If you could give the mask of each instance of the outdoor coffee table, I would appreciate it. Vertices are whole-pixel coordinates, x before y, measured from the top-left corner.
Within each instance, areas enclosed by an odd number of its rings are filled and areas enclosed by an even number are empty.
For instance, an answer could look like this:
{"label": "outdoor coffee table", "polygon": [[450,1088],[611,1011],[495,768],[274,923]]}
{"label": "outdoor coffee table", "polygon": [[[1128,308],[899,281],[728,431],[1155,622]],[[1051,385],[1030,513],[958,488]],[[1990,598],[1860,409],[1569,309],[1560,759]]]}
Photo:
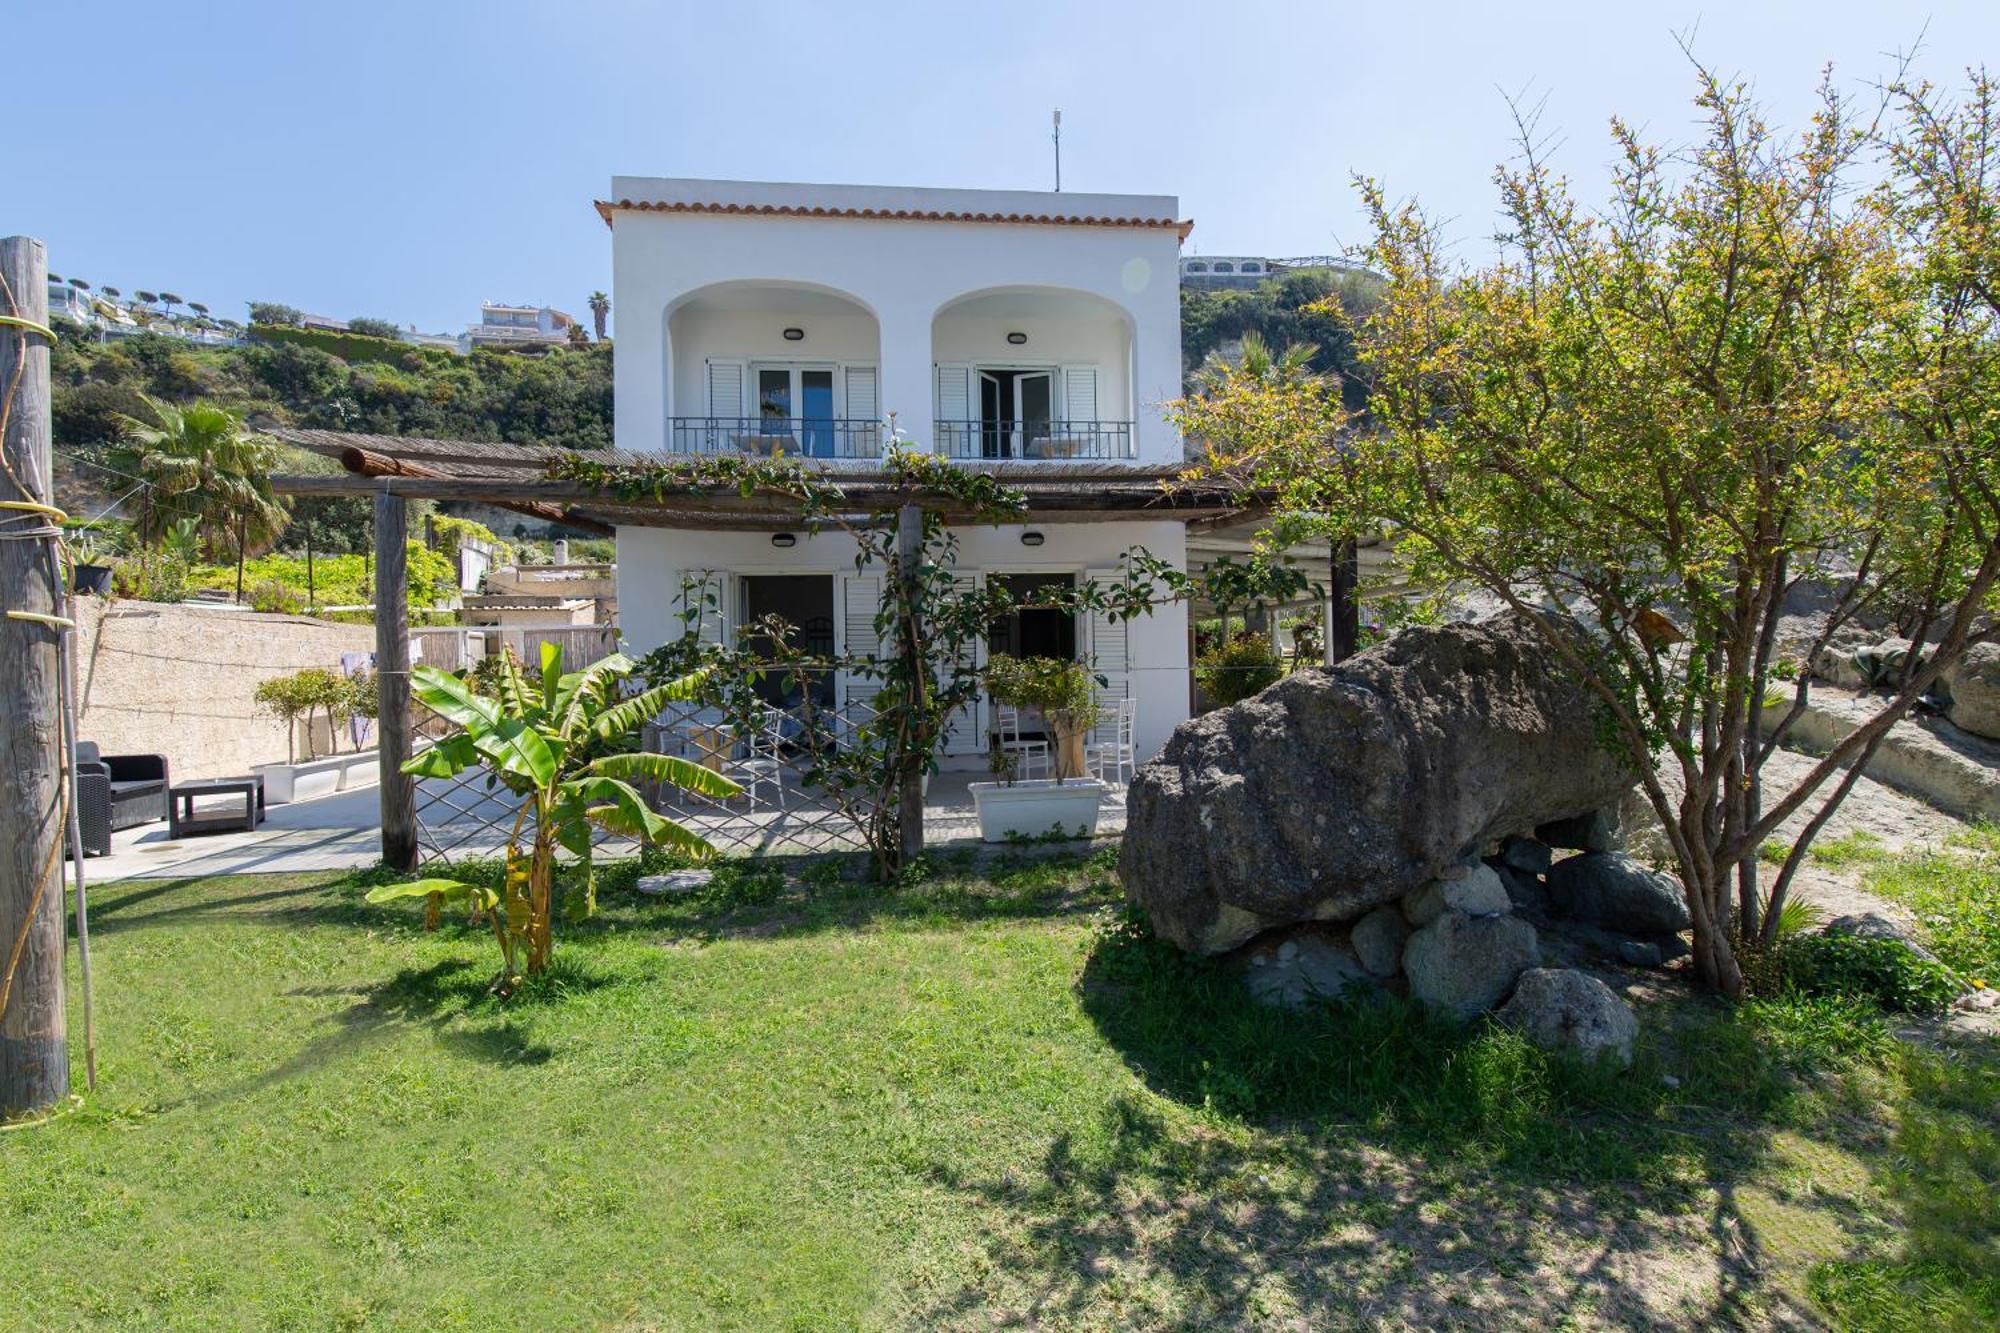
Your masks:
{"label": "outdoor coffee table", "polygon": [[[168,804],[170,839],[178,839],[187,834],[236,830],[251,831],[262,821],[265,813],[262,780],[253,776],[181,782],[171,786]],[[197,814],[193,808],[196,797],[235,796],[242,798],[242,811],[226,810]]]}

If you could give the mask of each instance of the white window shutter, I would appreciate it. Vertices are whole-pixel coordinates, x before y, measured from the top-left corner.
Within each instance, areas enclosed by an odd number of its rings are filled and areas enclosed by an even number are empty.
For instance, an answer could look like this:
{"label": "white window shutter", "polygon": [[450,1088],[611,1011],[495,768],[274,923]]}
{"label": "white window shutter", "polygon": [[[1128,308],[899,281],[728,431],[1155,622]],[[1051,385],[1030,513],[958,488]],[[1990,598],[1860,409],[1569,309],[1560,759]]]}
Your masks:
{"label": "white window shutter", "polygon": [[967,449],[965,444],[976,436],[969,424],[977,415],[972,394],[972,365],[959,363],[942,363],[935,366],[936,389],[935,408],[935,444],[939,451],[951,456],[977,455],[977,448]]}
{"label": "white window shutter", "polygon": [[1065,402],[1063,414],[1065,420],[1072,423],[1090,423],[1099,420],[1098,388],[1099,375],[1097,366],[1073,365],[1063,367]]}
{"label": "white window shutter", "polygon": [[[983,691],[976,693],[970,702],[953,713],[947,721],[940,747],[941,754],[953,756],[985,754],[987,747],[986,698]],[[976,670],[983,665],[984,639],[975,639],[961,648],[961,664]],[[954,575],[954,587],[961,596],[975,593],[980,583],[980,575],[974,571]]]}
{"label": "white window shutter", "polygon": [[707,362],[708,396],[708,415],[712,417],[737,419],[746,416],[745,391],[748,378],[748,363],[742,360],[712,359]]}
{"label": "white window shutter", "polygon": [[[882,576],[870,574],[854,574],[841,579],[840,634],[839,652],[843,655],[881,659],[889,649],[876,631],[875,618],[883,597]],[[846,712],[849,725],[865,719],[856,716],[852,705],[869,703],[882,686],[882,676],[842,671],[836,679],[837,705]]]}
{"label": "white window shutter", "polygon": [[682,570],[674,572],[668,592],[672,617],[672,630],[677,638],[692,632],[705,644],[720,646],[727,642],[728,625],[733,618],[729,595],[733,581],[729,575],[714,570]]}
{"label": "white window shutter", "polygon": [[849,364],[844,368],[845,388],[845,419],[857,422],[878,422],[881,418],[879,398],[879,375],[877,366]]}
{"label": "white window shutter", "polygon": [[[1100,687],[1100,702],[1104,712],[1089,738],[1092,746],[1116,740],[1116,705],[1131,694],[1131,666],[1128,648],[1128,621],[1114,620],[1104,612],[1093,608],[1085,618],[1089,659],[1094,672],[1105,681]],[[1123,583],[1120,571],[1107,569],[1085,571],[1085,582],[1089,587],[1108,590]]]}

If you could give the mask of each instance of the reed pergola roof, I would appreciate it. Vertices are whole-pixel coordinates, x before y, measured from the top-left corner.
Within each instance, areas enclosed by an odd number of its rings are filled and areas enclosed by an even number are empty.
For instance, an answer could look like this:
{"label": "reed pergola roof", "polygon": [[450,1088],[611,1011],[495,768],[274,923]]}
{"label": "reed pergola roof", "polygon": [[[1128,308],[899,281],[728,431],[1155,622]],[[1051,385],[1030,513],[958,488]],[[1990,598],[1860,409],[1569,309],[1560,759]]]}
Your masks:
{"label": "reed pergola roof", "polygon": [[[801,525],[797,500],[782,494],[742,494],[734,488],[689,486],[653,500],[618,499],[586,484],[548,477],[548,464],[569,451],[554,447],[278,427],[264,433],[340,463],[345,475],[273,477],[274,489],[295,496],[358,496],[385,492],[407,498],[486,502],[549,521],[608,534],[620,525],[773,532]],[[1108,516],[1205,524],[1253,516],[1263,507],[1218,484],[1178,482],[1178,469],[1078,462],[1022,463],[965,462],[966,469],[995,472],[1026,497],[1026,509],[1015,522],[1042,524],[1104,521]],[[859,460],[798,459],[842,490],[854,514],[868,514],[914,503],[951,518],[979,521],[973,513],[956,513],[949,498],[912,490],[878,464]],[[610,448],[587,455],[609,466],[657,464],[661,458]]]}

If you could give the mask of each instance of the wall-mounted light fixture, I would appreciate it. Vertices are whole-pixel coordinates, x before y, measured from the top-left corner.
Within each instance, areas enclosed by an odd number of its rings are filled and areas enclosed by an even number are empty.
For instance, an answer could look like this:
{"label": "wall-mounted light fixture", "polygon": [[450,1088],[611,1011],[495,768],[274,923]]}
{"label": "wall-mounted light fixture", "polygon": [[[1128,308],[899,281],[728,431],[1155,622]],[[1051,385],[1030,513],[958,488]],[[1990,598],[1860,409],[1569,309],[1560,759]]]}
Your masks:
{"label": "wall-mounted light fixture", "polygon": [[1006,336],[1006,341],[1011,345],[1024,345],[1028,340],[1025,332],[1019,331],[1009,331]]}
{"label": "wall-mounted light fixture", "polygon": [[771,544],[778,548],[790,548],[795,546],[797,542],[797,537],[794,533],[782,532],[771,535]]}
{"label": "wall-mounted light fixture", "polygon": [[796,327],[788,327],[783,330],[783,338],[787,341],[795,342],[802,341],[805,336],[804,329]]}
{"label": "wall-mounted light fixture", "polygon": [[1023,531],[1020,540],[1024,546],[1033,547],[1039,547],[1045,543],[1045,535],[1041,531]]}

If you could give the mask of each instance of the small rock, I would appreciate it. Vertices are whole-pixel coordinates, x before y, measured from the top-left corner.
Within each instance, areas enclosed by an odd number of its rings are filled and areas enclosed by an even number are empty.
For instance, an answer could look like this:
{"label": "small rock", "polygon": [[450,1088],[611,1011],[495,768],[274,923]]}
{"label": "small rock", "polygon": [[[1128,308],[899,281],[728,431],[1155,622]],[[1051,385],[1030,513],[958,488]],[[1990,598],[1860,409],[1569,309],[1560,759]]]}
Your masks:
{"label": "small rock", "polygon": [[1495,868],[1514,910],[1546,915],[1550,908],[1548,892],[1542,879],[1507,866]]}
{"label": "small rock", "polygon": [[2000,1011],[2000,992],[1989,987],[1969,989],[1954,1002],[1954,1008],[1964,1012],[1985,1013]]}
{"label": "small rock", "polygon": [[1957,664],[1943,672],[1951,702],[1948,717],[1953,724],[1964,730],[1990,738],[2000,738],[2000,645],[1985,643],[1968,648]]}
{"label": "small rock", "polygon": [[1518,976],[1537,961],[1537,935],[1531,924],[1511,915],[1475,917],[1449,910],[1411,936],[1404,950],[1403,967],[1409,979],[1412,996],[1463,1021],[1491,1008],[1506,995]]}
{"label": "small rock", "polygon": [[1912,952],[1929,961],[1937,961],[1935,955],[1921,944],[1901,925],[1877,913],[1870,912],[1843,916],[1826,923],[1819,932],[1823,934],[1843,934],[1872,939],[1890,939],[1902,944]]}
{"label": "small rock", "polygon": [[683,869],[657,875],[643,876],[638,879],[635,886],[639,893],[651,896],[688,894],[706,887],[712,879],[713,871],[705,869]]}
{"label": "small rock", "polygon": [[1553,848],[1577,849],[1587,852],[1613,852],[1620,847],[1618,811],[1616,807],[1605,807],[1576,816],[1540,825],[1534,830],[1537,840]]}
{"label": "small rock", "polygon": [[1681,886],[1673,877],[1653,870],[1621,853],[1590,852],[1554,863],[1548,882],[1552,901],[1560,909],[1583,921],[1634,934],[1674,934],[1690,928],[1691,922]]}
{"label": "small rock", "polygon": [[1623,962],[1631,966],[1649,968],[1661,966],[1665,962],[1660,944],[1636,940],[1621,941],[1618,947],[1618,955]]}
{"label": "small rock", "polygon": [[1504,839],[1501,844],[1498,859],[1507,867],[1530,876],[1544,875],[1550,870],[1552,863],[1552,851],[1549,845],[1534,839],[1515,835]]}
{"label": "small rock", "polygon": [[[1294,1008],[1313,999],[1334,999],[1353,986],[1375,987],[1375,980],[1353,954],[1321,936],[1306,936],[1286,941],[1245,976],[1251,995],[1265,1003]],[[1253,965],[1259,964],[1261,950],[1250,959]]]}
{"label": "small rock", "polygon": [[1532,1042],[1547,1049],[1573,1052],[1587,1059],[1613,1058],[1621,1068],[1630,1065],[1638,1024],[1630,1007],[1598,979],[1578,970],[1537,968],[1522,972],[1512,998],[1495,1014],[1498,1022],[1521,1031]]}
{"label": "small rock", "polygon": [[1357,957],[1367,971],[1378,977],[1393,977],[1401,971],[1401,957],[1411,931],[1400,910],[1395,905],[1385,905],[1374,909],[1355,922],[1350,931],[1350,943]]}
{"label": "small rock", "polygon": [[1497,872],[1490,866],[1476,862],[1464,867],[1461,877],[1431,881],[1403,899],[1401,905],[1405,917],[1413,927],[1427,926],[1446,910],[1458,911],[1470,916],[1491,916],[1511,911],[1512,904]]}

